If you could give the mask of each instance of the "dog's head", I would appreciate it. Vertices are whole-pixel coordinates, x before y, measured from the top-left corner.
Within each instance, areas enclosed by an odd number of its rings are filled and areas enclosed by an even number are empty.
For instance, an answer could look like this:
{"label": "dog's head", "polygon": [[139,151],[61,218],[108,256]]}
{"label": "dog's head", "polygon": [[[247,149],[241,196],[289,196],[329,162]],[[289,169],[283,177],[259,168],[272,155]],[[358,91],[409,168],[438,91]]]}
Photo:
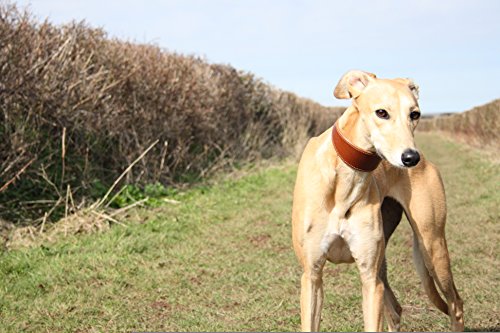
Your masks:
{"label": "dog's head", "polygon": [[393,165],[399,167],[412,167],[418,164],[420,157],[415,145],[413,133],[420,117],[420,112],[418,102],[418,87],[411,79],[379,79],[374,74],[361,71],[350,71],[341,78],[334,91],[335,98],[344,99],[352,99],[353,105],[358,111],[361,120],[366,128],[370,140],[379,154]]}

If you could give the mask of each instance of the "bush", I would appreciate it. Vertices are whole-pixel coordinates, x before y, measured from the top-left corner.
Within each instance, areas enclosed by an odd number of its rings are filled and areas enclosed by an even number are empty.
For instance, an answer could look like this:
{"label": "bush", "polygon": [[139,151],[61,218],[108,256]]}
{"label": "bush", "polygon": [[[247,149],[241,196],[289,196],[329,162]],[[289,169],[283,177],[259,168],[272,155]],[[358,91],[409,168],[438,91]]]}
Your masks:
{"label": "bush", "polygon": [[423,119],[417,128],[422,131],[431,131],[436,130],[445,132],[455,137],[463,140],[473,145],[480,147],[489,147],[500,151],[500,98],[484,105],[476,107],[468,111],[449,115],[438,116],[433,118]]}
{"label": "bush", "polygon": [[331,126],[341,109],[324,107],[314,102],[271,87],[249,73],[238,71],[229,66],[209,63],[197,57],[169,53],[156,46],[135,44],[108,38],[103,30],[91,28],[82,22],[57,27],[47,22],[37,23],[26,13],[11,5],[0,5],[0,186],[4,185],[0,197],[0,217],[16,220],[28,217],[39,217],[53,207],[59,207],[69,190],[76,198],[101,195],[132,161],[155,141],[160,141],[127,175],[123,184],[143,185],[160,183],[167,187],[198,180],[220,168],[236,162],[297,155],[309,137]]}

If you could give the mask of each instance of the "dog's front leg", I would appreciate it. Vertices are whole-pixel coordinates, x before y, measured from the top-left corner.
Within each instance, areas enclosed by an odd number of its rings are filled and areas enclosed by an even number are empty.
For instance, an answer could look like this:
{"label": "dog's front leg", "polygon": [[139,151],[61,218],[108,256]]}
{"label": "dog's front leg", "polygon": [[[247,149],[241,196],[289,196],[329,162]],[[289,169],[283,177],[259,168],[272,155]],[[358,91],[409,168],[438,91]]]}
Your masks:
{"label": "dog's front leg", "polygon": [[372,207],[366,207],[363,212],[353,213],[353,218],[349,219],[348,223],[349,227],[345,237],[350,249],[359,269],[362,283],[364,327],[364,331],[381,331],[383,327],[383,309],[384,285],[379,276],[379,272],[384,256],[384,240],[383,231],[380,213]]}
{"label": "dog's front leg", "polygon": [[301,305],[301,328],[303,332],[318,332],[321,318],[321,312],[323,300],[323,290],[322,271],[326,260],[323,255],[320,257],[310,261],[306,266],[301,281],[301,297],[300,301]]}

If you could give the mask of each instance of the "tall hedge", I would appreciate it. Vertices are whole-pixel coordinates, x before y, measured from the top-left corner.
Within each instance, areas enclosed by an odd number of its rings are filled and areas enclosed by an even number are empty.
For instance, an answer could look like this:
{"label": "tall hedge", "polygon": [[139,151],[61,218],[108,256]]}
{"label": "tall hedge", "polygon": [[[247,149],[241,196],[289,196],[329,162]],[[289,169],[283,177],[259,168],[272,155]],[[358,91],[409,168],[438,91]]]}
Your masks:
{"label": "tall hedge", "polygon": [[160,182],[165,185],[174,185],[203,177],[219,167],[237,162],[299,154],[308,137],[319,133],[331,125],[341,109],[324,107],[314,102],[270,86],[250,73],[239,71],[227,65],[211,64],[198,57],[175,54],[153,45],[136,44],[108,38],[104,31],[90,27],[83,22],[59,26],[33,20],[30,14],[8,5],[0,5],[0,186],[4,187],[0,195],[0,217],[17,218],[26,213],[42,214],[64,196],[69,186],[76,197],[92,196],[111,184],[133,160],[155,141],[160,141],[128,174],[124,182],[138,184]]}

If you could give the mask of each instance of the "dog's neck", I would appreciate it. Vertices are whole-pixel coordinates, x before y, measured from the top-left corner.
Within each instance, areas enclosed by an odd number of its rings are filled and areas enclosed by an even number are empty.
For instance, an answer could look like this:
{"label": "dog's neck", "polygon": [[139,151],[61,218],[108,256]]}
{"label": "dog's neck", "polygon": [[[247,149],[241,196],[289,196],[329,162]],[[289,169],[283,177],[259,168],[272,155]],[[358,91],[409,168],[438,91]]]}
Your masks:
{"label": "dog's neck", "polygon": [[371,142],[369,138],[369,134],[367,131],[365,126],[362,121],[358,110],[355,105],[350,105],[346,110],[341,116],[338,120],[338,125],[344,136],[350,143],[364,150],[371,152],[375,152],[375,148]]}
{"label": "dog's neck", "polygon": [[[333,200],[335,203],[333,214],[344,217],[348,210],[362,197],[366,195],[369,189],[373,179],[370,172],[359,168],[354,168],[345,162],[336,164],[335,172],[331,173],[330,183],[332,186]],[[366,129],[359,114],[358,109],[354,106],[350,106],[337,121],[337,126],[342,132],[345,138],[350,144],[369,152],[375,152],[375,149],[369,138],[369,134]],[[331,150],[336,152],[337,158],[343,160],[332,143],[330,143]],[[339,232],[340,225],[333,228]]]}

